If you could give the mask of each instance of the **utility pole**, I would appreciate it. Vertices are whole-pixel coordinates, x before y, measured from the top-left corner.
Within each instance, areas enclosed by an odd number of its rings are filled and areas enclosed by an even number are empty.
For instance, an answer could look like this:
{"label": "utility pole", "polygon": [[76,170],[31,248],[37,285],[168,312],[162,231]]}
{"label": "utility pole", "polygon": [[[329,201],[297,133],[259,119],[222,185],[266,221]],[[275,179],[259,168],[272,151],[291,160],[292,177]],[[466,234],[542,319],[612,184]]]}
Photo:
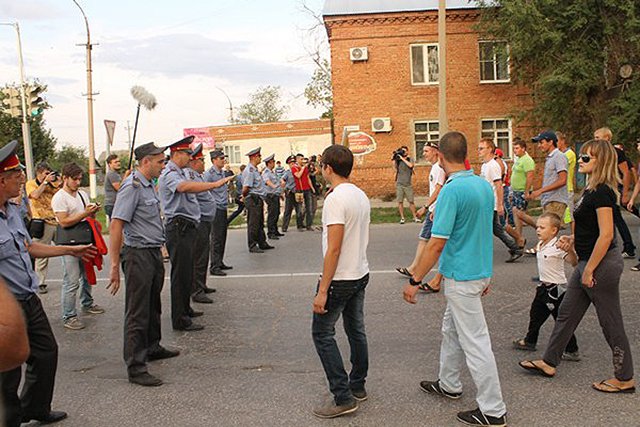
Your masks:
{"label": "utility pole", "polygon": [[446,86],[447,82],[446,73],[446,0],[439,0],[438,17],[438,46],[439,68],[439,135],[441,136],[448,132],[447,99],[446,94]]}
{"label": "utility pole", "polygon": [[216,86],[217,89],[224,94],[228,101],[229,105],[230,116],[229,123],[233,124],[234,123],[233,110],[233,106],[231,101],[229,97],[225,91],[219,87]]}
{"label": "utility pole", "polygon": [[95,200],[97,193],[96,171],[95,158],[94,125],[93,116],[93,96],[98,94],[93,92],[92,87],[92,67],[91,56],[92,46],[90,39],[90,31],[87,17],[83,10],[76,0],[72,0],[80,10],[83,16],[85,23],[87,35],[87,40],[86,44],[80,44],[77,46],[85,46],[86,48],[87,85],[87,100],[88,120],[89,154],[89,169],[90,191],[90,199]]}
{"label": "utility pole", "polygon": [[131,150],[132,139],[131,136],[131,130],[134,129],[130,126],[130,122],[131,121],[127,120],[127,126],[124,128],[127,130],[128,136],[128,152],[132,151]]}

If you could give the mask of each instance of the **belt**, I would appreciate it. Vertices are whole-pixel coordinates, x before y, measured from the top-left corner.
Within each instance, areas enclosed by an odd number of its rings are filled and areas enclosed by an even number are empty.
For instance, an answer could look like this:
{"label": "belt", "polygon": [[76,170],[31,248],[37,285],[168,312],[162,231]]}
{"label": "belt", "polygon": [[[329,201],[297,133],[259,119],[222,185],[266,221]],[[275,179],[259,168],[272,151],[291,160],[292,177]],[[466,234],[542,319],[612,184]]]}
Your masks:
{"label": "belt", "polygon": [[539,282],[546,288],[551,288],[559,286],[565,285],[567,284],[559,284],[543,282]]}
{"label": "belt", "polygon": [[167,222],[167,224],[170,224],[175,223],[179,225],[179,224],[183,224],[190,225],[194,227],[197,227],[198,222],[187,217],[178,215]]}

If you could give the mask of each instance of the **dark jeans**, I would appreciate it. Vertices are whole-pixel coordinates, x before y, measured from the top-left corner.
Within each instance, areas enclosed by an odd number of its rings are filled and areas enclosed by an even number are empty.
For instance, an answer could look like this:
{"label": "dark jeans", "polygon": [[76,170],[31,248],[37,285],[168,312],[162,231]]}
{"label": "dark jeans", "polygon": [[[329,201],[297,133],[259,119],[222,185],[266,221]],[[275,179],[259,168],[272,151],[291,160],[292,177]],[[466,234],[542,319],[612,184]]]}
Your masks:
{"label": "dark jeans", "polygon": [[249,194],[245,199],[245,204],[247,211],[247,229],[248,245],[249,249],[253,248],[256,246],[262,247],[266,245],[266,236],[264,232],[264,204],[262,198],[256,195]]}
{"label": "dark jeans", "polygon": [[[352,390],[357,391],[363,390],[368,369],[368,349],[364,323],[364,307],[365,289],[369,280],[369,273],[362,278],[355,280],[333,281],[330,286],[325,308],[328,312],[321,315],[313,313],[312,330],[313,340],[328,380],[331,392],[338,406],[353,402]],[[350,346],[352,372],[347,375],[339,349],[335,340],[335,324],[342,313],[343,324]]]}
{"label": "dark jeans", "polygon": [[296,215],[296,224],[298,229],[304,228],[301,206],[295,199],[295,191],[291,191],[287,190],[285,193],[285,207],[283,216],[282,227],[282,231],[287,231],[289,226],[290,221],[293,210],[295,209]]}
{"label": "dark jeans", "polygon": [[498,211],[494,211],[493,218],[493,235],[499,238],[508,248],[510,253],[516,252],[520,249],[517,243],[505,230],[500,221],[500,218],[497,212]]}
{"label": "dark jeans", "polygon": [[629,229],[621,214],[621,210],[620,206],[615,206],[613,210],[613,217],[615,226],[618,231],[623,242],[623,252],[631,254],[635,254],[635,246]]}
{"label": "dark jeans", "polygon": [[[227,213],[226,209],[217,209],[211,226],[210,245],[210,271],[221,267],[224,263],[224,256],[226,245],[228,226]],[[244,209],[244,203],[241,208]]]}
{"label": "dark jeans", "polygon": [[313,198],[314,196],[312,190],[303,190],[304,197],[305,213],[305,225],[307,229],[311,228],[313,223],[314,217],[313,202],[314,204]]}
{"label": "dark jeans", "polygon": [[109,219],[111,218],[114,206],[115,205],[105,205],[104,208],[105,213],[109,218]]}
{"label": "dark jeans", "polygon": [[[541,283],[536,289],[536,295],[531,305],[529,326],[527,334],[524,339],[526,343],[536,345],[538,340],[540,329],[550,315],[556,320],[558,316],[558,311],[565,294],[558,295],[558,286],[553,285],[548,287]],[[565,349],[566,352],[574,353],[578,351],[578,347],[576,338],[573,333]]]}
{"label": "dark jeans", "polygon": [[166,245],[169,253],[171,265],[171,311],[172,325],[174,329],[180,329],[191,325],[192,321],[189,315],[192,311],[190,305],[190,299],[193,283],[193,260],[194,244],[196,237],[196,223],[180,217],[176,217],[167,223],[166,229],[167,241]]}
{"label": "dark jeans", "polygon": [[619,281],[624,267],[624,263],[618,248],[614,248],[608,251],[594,272],[595,285],[590,289],[581,284],[581,277],[587,262],[586,260],[580,260],[569,281],[563,302],[560,307],[557,319],[543,359],[549,365],[555,367],[560,363],[562,353],[589,306],[593,303],[601,327],[606,340],[611,348],[615,378],[622,381],[633,379],[633,365],[629,342],[624,327],[620,304]]}
{"label": "dark jeans", "polygon": [[123,354],[129,376],[134,376],[147,372],[148,355],[160,349],[161,329],[161,295],[164,279],[164,271],[163,259],[160,248],[138,248],[124,247],[122,252],[121,263],[125,279],[125,310],[124,333],[124,349]]}
{"label": "dark jeans", "polygon": [[40,417],[50,414],[58,359],[58,347],[47,317],[40,300],[37,295],[33,294],[27,299],[20,302],[24,314],[30,348],[30,354],[26,362],[25,380],[19,397],[18,391],[22,376],[22,366],[0,374],[0,379],[2,394],[2,403],[4,407],[4,424],[8,427],[19,427],[23,417]]}
{"label": "dark jeans", "polygon": [[269,194],[266,196],[267,212],[267,233],[269,237],[276,236],[279,234],[278,227],[278,222],[280,210],[280,199],[279,195],[273,194]]}
{"label": "dark jeans", "polygon": [[236,199],[237,206],[236,210],[229,216],[227,221],[227,225],[231,224],[233,220],[243,212],[245,208],[245,204],[244,203],[237,200]]}
{"label": "dark jeans", "polygon": [[200,221],[196,230],[196,238],[194,243],[193,282],[193,295],[204,293],[206,287],[210,250],[210,238],[212,225],[212,221]]}

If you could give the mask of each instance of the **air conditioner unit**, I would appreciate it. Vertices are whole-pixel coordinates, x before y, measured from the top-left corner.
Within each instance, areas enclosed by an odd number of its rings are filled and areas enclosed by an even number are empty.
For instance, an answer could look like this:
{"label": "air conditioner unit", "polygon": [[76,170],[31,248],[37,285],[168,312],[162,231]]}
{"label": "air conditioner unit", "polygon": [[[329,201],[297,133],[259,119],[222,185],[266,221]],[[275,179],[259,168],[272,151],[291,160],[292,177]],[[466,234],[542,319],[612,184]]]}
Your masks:
{"label": "air conditioner unit", "polygon": [[355,62],[358,61],[367,61],[368,59],[368,48],[366,47],[353,47],[355,48],[350,48],[350,57],[351,61]]}
{"label": "air conditioner unit", "polygon": [[387,117],[388,118],[372,118],[371,121],[371,126],[373,131],[376,132],[391,132],[392,128],[391,121],[391,119]]}

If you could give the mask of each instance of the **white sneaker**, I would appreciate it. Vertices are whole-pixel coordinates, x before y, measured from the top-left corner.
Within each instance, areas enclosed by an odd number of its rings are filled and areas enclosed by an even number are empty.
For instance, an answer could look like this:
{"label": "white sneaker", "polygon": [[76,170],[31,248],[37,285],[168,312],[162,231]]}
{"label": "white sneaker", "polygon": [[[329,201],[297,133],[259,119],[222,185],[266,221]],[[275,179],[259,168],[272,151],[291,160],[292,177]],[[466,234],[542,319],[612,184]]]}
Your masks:
{"label": "white sneaker", "polygon": [[415,219],[413,219],[415,223],[420,223],[421,221],[419,218],[415,217],[413,218]]}
{"label": "white sneaker", "polygon": [[77,316],[66,319],[64,322],[64,327],[68,329],[75,330],[79,330],[85,328],[85,326],[82,321],[79,320]]}
{"label": "white sneaker", "polygon": [[401,224],[405,224],[405,219],[403,218],[401,218],[399,223]]}

